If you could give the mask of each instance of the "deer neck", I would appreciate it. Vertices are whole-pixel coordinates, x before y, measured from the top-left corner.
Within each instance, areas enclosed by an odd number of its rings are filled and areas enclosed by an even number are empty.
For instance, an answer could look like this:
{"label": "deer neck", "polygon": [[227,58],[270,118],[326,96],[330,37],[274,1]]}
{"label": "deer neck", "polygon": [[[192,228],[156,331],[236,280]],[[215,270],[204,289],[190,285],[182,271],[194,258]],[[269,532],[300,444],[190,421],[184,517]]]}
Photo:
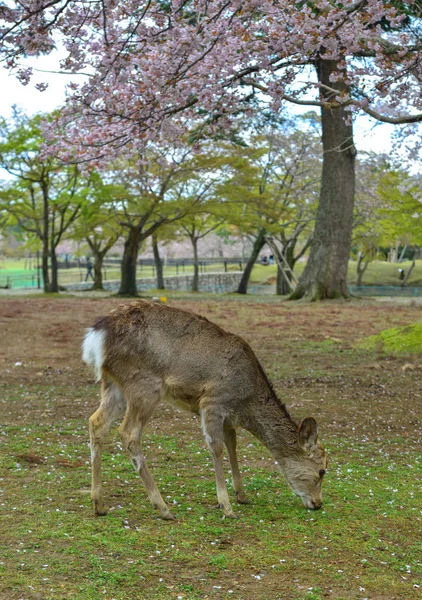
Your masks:
{"label": "deer neck", "polygon": [[291,418],[284,406],[274,395],[260,400],[255,403],[250,408],[247,420],[243,426],[258,439],[263,445],[267,447],[278,462],[282,462],[297,452],[298,444],[298,428],[295,422]]}

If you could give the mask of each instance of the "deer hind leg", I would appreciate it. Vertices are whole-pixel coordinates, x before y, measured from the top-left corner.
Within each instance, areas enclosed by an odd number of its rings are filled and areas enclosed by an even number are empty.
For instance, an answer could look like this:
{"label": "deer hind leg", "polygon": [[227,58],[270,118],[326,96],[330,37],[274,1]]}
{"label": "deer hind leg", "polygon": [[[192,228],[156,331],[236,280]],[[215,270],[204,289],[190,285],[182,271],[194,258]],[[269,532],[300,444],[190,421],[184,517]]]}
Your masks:
{"label": "deer hind leg", "polygon": [[249,502],[246,497],[239,469],[236,450],[236,429],[225,426],[223,431],[224,433],[224,440],[228,453],[231,467],[233,487],[235,491],[237,502],[244,504],[248,504]]}
{"label": "deer hind leg", "polygon": [[91,458],[92,478],[91,497],[94,507],[95,514],[99,516],[107,514],[103,502],[103,497],[101,471],[101,457],[104,438],[110,430],[111,425],[123,415],[126,407],[126,402],[119,388],[113,382],[103,379],[102,382],[101,401],[100,406],[96,412],[90,416],[89,423]]}
{"label": "deer hind leg", "polygon": [[224,473],[223,462],[224,432],[223,434],[223,420],[221,415],[215,413],[211,410],[204,409],[200,410],[202,428],[204,433],[205,439],[211,451],[213,459],[216,479],[217,496],[219,505],[222,510],[225,517],[235,518],[229,499]]}
{"label": "deer hind leg", "polygon": [[160,515],[163,519],[170,520],[175,518],[170,511],[163,499],[151,474],[147,465],[145,457],[141,450],[141,437],[143,429],[160,400],[159,394],[154,400],[149,401],[137,399],[135,403],[129,406],[124,419],[119,429],[124,445],[127,449],[130,455],[132,463],[135,469],[139,474],[145,486],[149,498],[154,507],[159,511]]}

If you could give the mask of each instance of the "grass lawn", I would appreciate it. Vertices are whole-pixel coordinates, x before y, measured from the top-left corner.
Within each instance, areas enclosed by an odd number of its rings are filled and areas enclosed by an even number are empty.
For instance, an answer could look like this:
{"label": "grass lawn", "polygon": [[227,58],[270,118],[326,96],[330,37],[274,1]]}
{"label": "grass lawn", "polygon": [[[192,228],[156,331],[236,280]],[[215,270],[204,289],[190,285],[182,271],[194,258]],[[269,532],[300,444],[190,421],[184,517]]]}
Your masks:
{"label": "grass lawn", "polygon": [[[399,277],[398,269],[401,268],[407,271],[411,265],[411,261],[402,262],[401,264],[377,261],[370,263],[363,277],[362,285],[383,285],[388,286],[401,284]],[[264,284],[270,282],[275,283],[276,277],[276,265],[272,265],[264,266],[257,264],[253,270],[251,278],[251,283],[255,283]],[[412,272],[408,281],[408,286],[422,286],[422,261],[418,260]],[[356,261],[349,261],[348,276],[348,282],[351,286],[356,284]],[[305,267],[306,262],[299,262],[295,267],[294,274],[298,279]]]}
{"label": "grass lawn", "polygon": [[[12,288],[25,287],[37,287],[37,272],[34,259],[4,259],[0,261],[0,286],[5,287],[8,281]],[[87,272],[85,266],[79,268],[59,269],[58,275],[59,279],[59,284],[65,286],[66,284],[77,283],[85,281]],[[170,276],[188,274],[193,274],[193,265],[183,265],[178,266],[165,266],[164,271],[164,276]],[[110,280],[119,280],[121,275],[120,267],[117,265],[106,265],[103,270],[103,277],[105,281]],[[152,266],[138,265],[137,270],[137,277],[142,278],[155,277],[155,270]],[[224,266],[221,261],[214,264],[207,264],[204,271],[207,273],[220,272],[224,271]],[[227,264],[227,271],[240,271],[240,266],[237,264]],[[205,267],[200,266],[200,273]]]}
{"label": "grass lawn", "polygon": [[253,347],[295,420],[312,414],[319,422],[321,438],[330,458],[324,486],[324,508],[320,511],[306,511],[278,474],[268,451],[247,433],[240,433],[238,449],[245,486],[252,504],[235,506],[239,520],[223,520],[216,506],[214,475],[198,419],[164,405],[146,427],[143,446],[153,474],[178,521],[170,522],[159,520],[113,429],[103,453],[104,492],[109,514],[101,519],[93,516],[89,495],[90,474],[87,419],[98,405],[98,385],[80,360],[80,345],[84,330],[96,318],[123,301],[115,298],[27,297],[0,297],[0,383],[1,493],[0,600],[113,600],[223,599],[260,600],[417,600],[422,590],[422,435],[421,356],[417,354],[385,354],[380,346],[368,351],[357,346],[359,340],[388,328],[401,327],[420,321],[420,307],[367,300],[314,304],[281,302],[273,298],[202,297],[169,300],[170,304],[200,313],[228,330],[242,335]]}
{"label": "grass lawn", "polygon": [[[26,259],[4,259],[0,264],[0,286],[5,286],[8,278],[12,277],[12,287],[30,287],[36,285],[36,279],[35,260],[30,261]],[[363,277],[363,285],[383,285],[388,286],[392,285],[399,286],[401,282],[398,271],[399,267],[407,271],[410,267],[412,262],[408,261],[400,264],[374,261],[368,267]],[[250,283],[262,285],[275,284],[276,278],[276,264],[265,266],[258,263],[253,268]],[[59,269],[59,284],[63,285],[85,281],[86,268]],[[422,286],[422,261],[416,261],[416,265],[408,281],[408,286]],[[187,265],[183,267],[165,267],[163,275],[168,276],[193,273],[193,265]],[[120,280],[120,268],[116,266],[107,266],[103,275],[105,280]],[[349,261],[348,281],[350,285],[356,285],[356,261]],[[138,265],[137,277],[155,277],[155,270],[150,266],[143,266],[142,270]],[[206,265],[206,272],[223,272],[223,266],[220,262],[213,265]],[[301,262],[296,265],[294,273],[297,278],[301,275],[306,263]],[[228,264],[228,271],[240,271],[238,264]]]}

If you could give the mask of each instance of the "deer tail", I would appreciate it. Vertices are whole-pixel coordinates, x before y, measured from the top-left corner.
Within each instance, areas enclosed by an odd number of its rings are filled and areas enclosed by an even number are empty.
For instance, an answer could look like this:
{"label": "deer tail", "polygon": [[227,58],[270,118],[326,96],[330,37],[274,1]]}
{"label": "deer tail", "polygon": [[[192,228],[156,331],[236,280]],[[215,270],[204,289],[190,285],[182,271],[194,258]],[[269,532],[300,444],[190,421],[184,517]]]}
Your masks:
{"label": "deer tail", "polygon": [[105,356],[104,348],[105,344],[105,331],[100,329],[88,328],[82,346],[82,359],[85,363],[93,368],[97,381],[100,381],[102,373],[102,368]]}

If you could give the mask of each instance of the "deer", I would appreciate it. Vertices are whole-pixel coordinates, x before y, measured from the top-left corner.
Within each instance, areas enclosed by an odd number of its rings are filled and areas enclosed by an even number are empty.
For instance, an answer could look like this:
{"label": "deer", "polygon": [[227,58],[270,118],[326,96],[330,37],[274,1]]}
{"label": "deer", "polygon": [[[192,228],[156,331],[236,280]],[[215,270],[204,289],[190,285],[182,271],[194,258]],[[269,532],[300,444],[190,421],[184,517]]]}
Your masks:
{"label": "deer", "polygon": [[123,444],[143,482],[150,501],[163,519],[175,519],[162,497],[148,467],[141,445],[142,432],[157,406],[164,401],[199,416],[205,439],[213,458],[218,502],[224,517],[235,518],[229,498],[223,467],[223,447],[227,448],[236,500],[241,504],[248,504],[239,468],[236,450],[236,429],[243,428],[257,438],[270,452],[291,489],[308,509],[315,510],[322,507],[322,482],[327,466],[326,452],[318,440],[318,428],[314,417],[307,417],[298,425],[290,416],[285,406],[277,396],[263,368],[248,343],[239,336],[224,330],[204,317],[166,304],[143,300],[138,300],[118,307],[105,316],[98,318],[93,326],[87,330],[82,347],[82,360],[94,369],[97,381],[101,381],[101,398],[99,407],[89,419],[92,478],[91,497],[95,514],[101,516],[107,514],[103,501],[101,469],[101,456],[104,439],[115,421],[121,420],[119,431]]}

